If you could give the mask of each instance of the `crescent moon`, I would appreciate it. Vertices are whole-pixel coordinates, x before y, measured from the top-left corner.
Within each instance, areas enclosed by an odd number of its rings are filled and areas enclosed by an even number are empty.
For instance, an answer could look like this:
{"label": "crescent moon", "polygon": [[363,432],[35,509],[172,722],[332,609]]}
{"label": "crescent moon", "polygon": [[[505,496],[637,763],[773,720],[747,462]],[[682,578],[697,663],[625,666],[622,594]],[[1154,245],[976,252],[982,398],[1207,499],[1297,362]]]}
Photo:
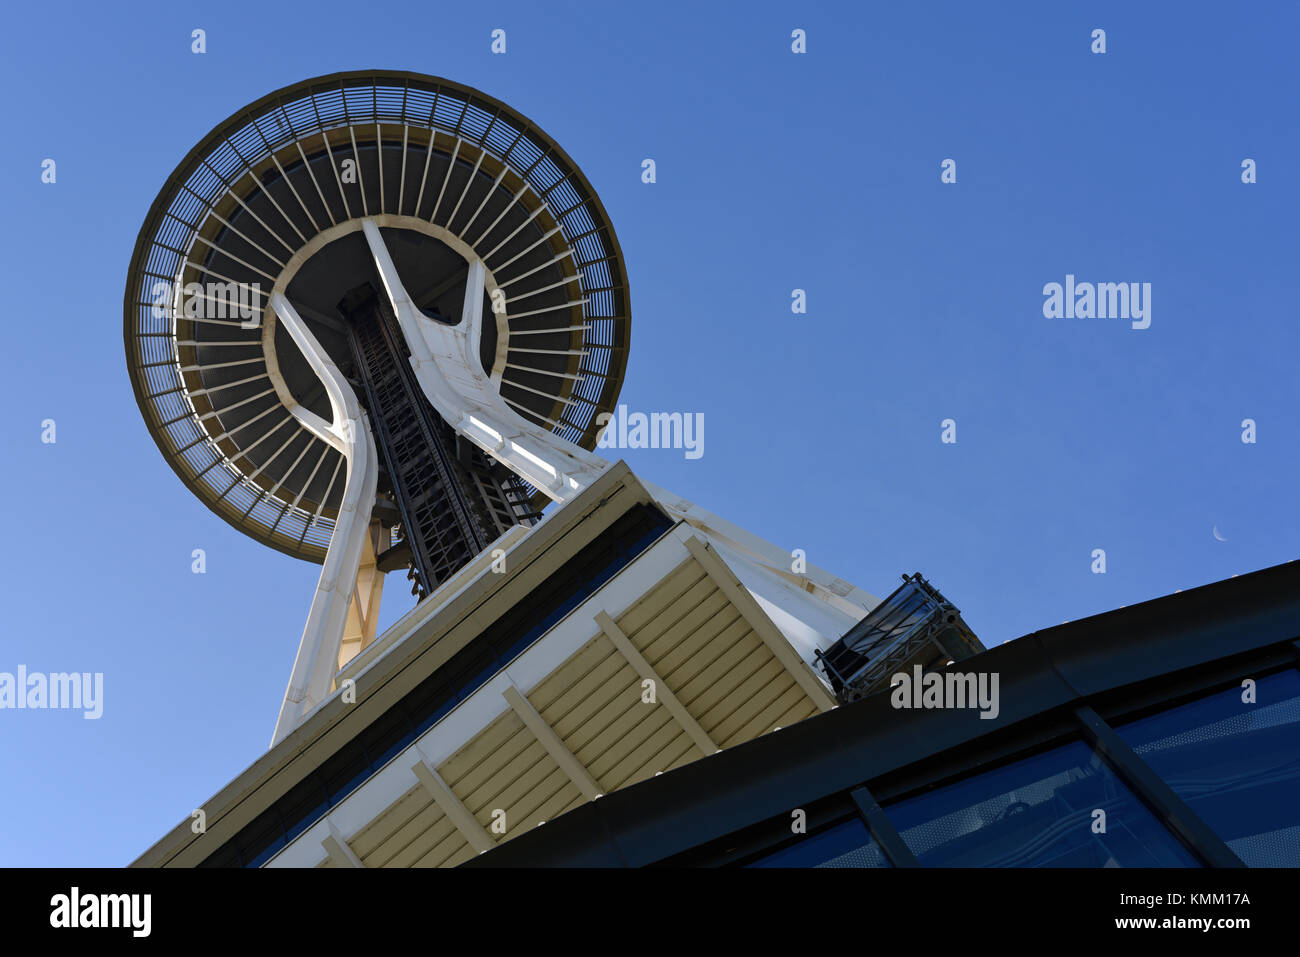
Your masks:
{"label": "crescent moon", "polygon": [[1217,524],[1212,528],[1212,533],[1215,539],[1220,542],[1224,542],[1229,541],[1223,536],[1222,536],[1217,528]]}

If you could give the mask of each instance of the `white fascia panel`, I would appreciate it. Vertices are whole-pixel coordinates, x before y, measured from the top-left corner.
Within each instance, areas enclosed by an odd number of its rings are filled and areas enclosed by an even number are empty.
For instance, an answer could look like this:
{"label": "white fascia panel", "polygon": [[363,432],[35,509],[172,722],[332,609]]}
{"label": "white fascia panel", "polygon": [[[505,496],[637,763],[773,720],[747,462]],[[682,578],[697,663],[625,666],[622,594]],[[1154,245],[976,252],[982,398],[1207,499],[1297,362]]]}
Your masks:
{"label": "white fascia panel", "polygon": [[[724,540],[703,533],[709,540],[711,545],[810,667],[815,665],[814,649],[824,650],[836,641],[864,616],[866,612],[854,616],[799,588],[742,552],[732,547]],[[819,668],[814,667],[814,673],[821,674]]]}

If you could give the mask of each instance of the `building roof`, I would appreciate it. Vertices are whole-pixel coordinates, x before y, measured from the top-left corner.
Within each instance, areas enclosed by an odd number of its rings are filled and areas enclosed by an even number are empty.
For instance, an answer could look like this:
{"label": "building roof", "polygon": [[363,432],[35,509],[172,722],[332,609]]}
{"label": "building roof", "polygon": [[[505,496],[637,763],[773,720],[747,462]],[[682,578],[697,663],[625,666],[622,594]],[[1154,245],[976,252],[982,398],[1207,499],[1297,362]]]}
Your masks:
{"label": "building roof", "polygon": [[1035,632],[959,662],[948,670],[999,674],[1001,707],[995,719],[982,719],[975,710],[907,710],[893,708],[888,690],[824,713],[587,804],[469,862],[467,866],[639,866],[744,856],[736,834],[772,821],[789,836],[789,812],[871,781],[871,794],[882,803],[953,778],[1026,747],[1074,733],[1077,708],[1088,705],[1108,720],[1128,718],[1277,667],[1294,667],[1300,653],[1300,560]]}

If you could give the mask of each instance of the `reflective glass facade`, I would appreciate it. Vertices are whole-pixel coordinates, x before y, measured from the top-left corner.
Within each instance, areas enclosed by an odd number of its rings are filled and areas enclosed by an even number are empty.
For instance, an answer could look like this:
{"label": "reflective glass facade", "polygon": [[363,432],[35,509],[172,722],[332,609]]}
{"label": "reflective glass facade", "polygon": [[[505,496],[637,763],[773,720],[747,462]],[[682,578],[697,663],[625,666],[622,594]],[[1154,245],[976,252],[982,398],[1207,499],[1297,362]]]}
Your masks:
{"label": "reflective glass facade", "polygon": [[[605,866],[1182,867],[1300,867],[1300,560],[1042,630],[961,661],[961,672],[999,675],[1000,711],[988,720],[967,708],[899,709],[888,692],[871,694],[572,811],[465,866]],[[791,836],[791,810],[806,808],[817,823],[805,838]]]}
{"label": "reflective glass facade", "polygon": [[1167,710],[1120,727],[1117,732],[1152,769],[1219,835],[1245,864],[1254,867],[1295,867],[1300,860],[1300,672],[1288,670]]}
{"label": "reflective glass facade", "polygon": [[922,866],[1092,867],[1197,866],[1197,860],[1117,776],[1107,763],[1080,740],[886,807],[886,814]]}
{"label": "reflective glass facade", "polygon": [[810,835],[796,844],[766,855],[751,863],[749,867],[786,868],[823,867],[827,868],[888,867],[892,866],[861,820],[855,818]]}

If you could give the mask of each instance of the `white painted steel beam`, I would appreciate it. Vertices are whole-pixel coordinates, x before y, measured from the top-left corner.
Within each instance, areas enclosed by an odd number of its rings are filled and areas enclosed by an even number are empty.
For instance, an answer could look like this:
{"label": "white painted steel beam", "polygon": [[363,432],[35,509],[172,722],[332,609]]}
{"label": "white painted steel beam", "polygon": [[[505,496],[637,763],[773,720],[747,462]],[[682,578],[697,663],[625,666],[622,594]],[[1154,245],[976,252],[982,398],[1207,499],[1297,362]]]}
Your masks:
{"label": "white painted steel beam", "polygon": [[418,746],[414,750],[421,756],[411,765],[411,769],[429,795],[475,851],[481,853],[495,846],[495,842],[449,787],[436,770],[419,751]]}
{"label": "white painted steel beam", "polygon": [[430,320],[414,305],[402,283],[374,219],[366,219],[362,226],[383,284],[411,353],[411,364],[424,394],[442,417],[471,442],[558,503],[567,501],[596,479],[609,463],[601,458],[533,424],[510,408],[482,369],[478,358],[483,316],[486,270],[482,259],[470,260],[461,323],[452,327]]}
{"label": "white painted steel beam", "polygon": [[333,821],[327,818],[326,822],[329,832],[320,844],[337,867],[364,868],[364,865],[352,849]]}
{"label": "white painted steel beam", "polygon": [[684,521],[715,539],[726,543],[757,566],[803,588],[815,597],[846,615],[853,622],[858,621],[880,601],[865,591],[809,562],[801,572],[795,574],[793,555],[737,525],[640,477],[644,487],[673,518]]}
{"label": "white painted steel beam", "polygon": [[667,683],[633,645],[630,639],[603,608],[595,614],[595,622],[642,680],[650,680],[656,690],[656,699],[662,702],[670,713],[706,757],[721,750],[676,696]]}
{"label": "white painted steel beam", "polygon": [[692,555],[749,625],[801,688],[822,711],[828,711],[837,706],[836,700],[761,609],[751,594],[736,577],[733,571],[700,539],[692,536],[683,542]]}
{"label": "white painted steel beam", "polygon": [[566,746],[561,738],[546,722],[527,698],[513,684],[503,689],[503,695],[511,708],[580,792],[591,801],[602,796],[597,783],[588,770]]}
{"label": "white painted steel beam", "polygon": [[[608,464],[606,460],[528,421],[510,406],[480,369],[479,354],[485,281],[485,262],[476,258],[470,263],[461,323],[451,327],[426,318],[412,302],[399,277],[375,220],[368,218],[361,225],[411,353],[411,362],[423,391],[440,415],[466,438],[556,502],[565,502],[593,481]],[[874,597],[810,563],[800,574],[793,573],[791,554],[685,499],[642,480],[645,485],[670,515],[732,545],[756,563],[802,587],[856,622],[877,603]]]}
{"label": "white painted steel beam", "polygon": [[340,508],[271,743],[272,748],[290,734],[312,710],[330,695],[367,536],[375,498],[378,468],[377,454],[370,428],[351,387],[289,301],[277,291],[271,298],[272,308],[323,385],[331,405],[332,419],[330,423],[296,403],[288,407],[291,414],[310,432],[340,452],[346,464],[346,476]]}

